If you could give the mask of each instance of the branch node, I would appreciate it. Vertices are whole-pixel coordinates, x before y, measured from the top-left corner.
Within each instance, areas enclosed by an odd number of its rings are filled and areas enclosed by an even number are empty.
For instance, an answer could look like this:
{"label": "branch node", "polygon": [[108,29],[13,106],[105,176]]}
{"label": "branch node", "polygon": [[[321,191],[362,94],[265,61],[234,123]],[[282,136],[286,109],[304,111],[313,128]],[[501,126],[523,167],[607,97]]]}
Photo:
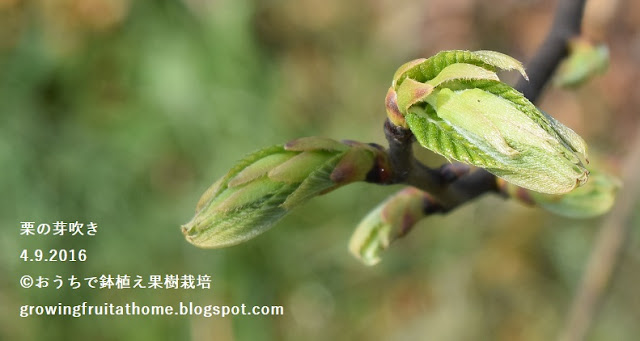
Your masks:
{"label": "branch node", "polygon": [[441,176],[443,183],[448,184],[453,183],[461,177],[469,173],[471,168],[470,166],[462,163],[452,163],[450,164],[445,164],[440,167],[439,172]]}

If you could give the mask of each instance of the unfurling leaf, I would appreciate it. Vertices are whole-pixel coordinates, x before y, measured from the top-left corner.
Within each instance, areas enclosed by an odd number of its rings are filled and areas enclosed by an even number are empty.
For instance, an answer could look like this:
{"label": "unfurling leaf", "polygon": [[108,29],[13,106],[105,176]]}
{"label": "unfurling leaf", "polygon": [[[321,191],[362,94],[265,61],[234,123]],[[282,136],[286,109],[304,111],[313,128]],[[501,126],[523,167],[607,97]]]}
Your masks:
{"label": "unfurling leaf", "polygon": [[386,249],[394,240],[405,235],[412,228],[414,224],[425,216],[425,206],[428,202],[433,200],[428,194],[413,187],[408,187],[390,197],[370,212],[358,225],[351,238],[349,245],[350,252],[357,258],[367,265],[376,265],[380,260],[380,253]]}
{"label": "unfurling leaf", "polygon": [[496,69],[517,70],[526,78],[522,65],[516,60],[506,55],[491,51],[444,51],[428,59],[422,59],[407,63],[397,71],[386,99],[388,117],[392,123],[410,129],[421,145],[451,160],[455,160],[483,168],[513,184],[535,191],[553,194],[566,193],[587,182],[588,172],[582,163],[586,161],[586,144],[577,134],[537,108],[520,93],[508,85],[499,81]]}
{"label": "unfurling leaf", "polygon": [[563,195],[552,195],[540,193],[532,193],[533,199],[537,205],[556,214],[573,218],[588,218],[601,215],[609,211],[614,203],[617,192],[621,184],[619,179],[609,174],[592,171],[589,182],[583,186],[573,191]]}
{"label": "unfurling leaf", "polygon": [[590,179],[585,185],[566,194],[556,195],[540,193],[527,190],[508,183],[499,181],[498,185],[502,192],[517,200],[529,205],[533,205],[541,207],[555,214],[572,218],[589,218],[598,216],[606,213],[610,210],[614,203],[617,191],[620,187],[620,180],[609,174],[602,172],[591,170]]}
{"label": "unfurling leaf", "polygon": [[609,63],[609,52],[607,46],[603,44],[594,44],[583,38],[578,38],[571,41],[569,47],[569,55],[561,64],[554,79],[554,85],[567,88],[576,87],[582,84],[597,75],[604,73],[608,67]]}
{"label": "unfurling leaf", "polygon": [[234,245],[254,237],[268,229],[292,209],[302,204],[314,196],[321,195],[348,183],[366,180],[368,176],[379,179],[389,174],[376,174],[376,170],[389,171],[385,153],[377,146],[350,141],[340,142],[324,138],[312,137],[295,140],[283,145],[273,146],[253,153],[242,160],[204,193],[197,205],[195,217],[181,228],[188,242],[200,247],[213,248]]}

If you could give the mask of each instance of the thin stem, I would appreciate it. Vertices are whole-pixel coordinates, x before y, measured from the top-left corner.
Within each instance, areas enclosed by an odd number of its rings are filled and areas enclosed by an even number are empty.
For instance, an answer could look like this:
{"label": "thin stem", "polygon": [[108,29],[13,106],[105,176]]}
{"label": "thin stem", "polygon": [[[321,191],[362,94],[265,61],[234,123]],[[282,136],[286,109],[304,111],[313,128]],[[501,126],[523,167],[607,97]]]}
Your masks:
{"label": "thin stem", "polygon": [[581,30],[581,26],[586,0],[561,0],[558,5],[551,29],[545,40],[527,66],[529,77],[529,81],[521,78],[516,87],[521,92],[531,101],[535,102],[538,98],[547,82],[551,77],[562,59],[568,54],[568,41],[574,37],[579,35]]}
{"label": "thin stem", "polygon": [[[414,161],[412,146],[415,138],[410,130],[394,125],[388,119],[385,121],[384,128],[385,136],[389,145],[389,150],[388,154],[391,165],[394,170],[392,182],[397,183],[404,183],[409,176]],[[438,180],[436,179],[430,179],[430,182]]]}
{"label": "thin stem", "polygon": [[392,183],[404,183],[420,189],[431,194],[444,207],[453,207],[462,198],[467,196],[464,192],[456,196],[457,192],[448,191],[448,185],[453,182],[466,173],[465,171],[457,171],[451,168],[464,168],[462,167],[449,167],[443,166],[438,170],[432,169],[418,161],[413,155],[412,145],[415,139],[411,131],[393,124],[387,119],[384,126],[385,135],[389,144],[389,161],[393,170]]}

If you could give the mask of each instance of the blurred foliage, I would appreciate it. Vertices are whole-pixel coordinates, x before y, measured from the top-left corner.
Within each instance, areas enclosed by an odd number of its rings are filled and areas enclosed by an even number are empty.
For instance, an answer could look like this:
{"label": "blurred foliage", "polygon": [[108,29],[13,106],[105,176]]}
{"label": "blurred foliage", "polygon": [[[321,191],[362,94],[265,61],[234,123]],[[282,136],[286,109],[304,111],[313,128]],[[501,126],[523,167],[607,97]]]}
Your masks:
{"label": "blurred foliage", "polygon": [[[383,143],[384,95],[395,69],[405,61],[453,48],[498,50],[527,61],[546,32],[554,1],[389,1],[272,1],[190,0],[178,1],[76,0],[42,1],[0,0],[0,186],[5,194],[0,210],[2,224],[0,274],[0,340],[128,339],[143,340],[291,340],[438,339],[542,340],[552,338],[562,324],[566,308],[579,279],[599,220],[569,220],[490,196],[447,215],[425,219],[374,268],[364,267],[346,251],[349,236],[362,215],[396,189],[355,184],[310,202],[283,220],[277,228],[245,244],[221,250],[200,250],[185,242],[178,226],[191,218],[198,195],[243,155],[262,147],[309,135]],[[639,2],[589,1],[587,32],[610,44],[612,66],[607,74],[575,92],[555,90],[547,94],[539,106],[582,135],[614,165],[625,152],[625,142],[634,131],[640,94],[637,47]],[[208,304],[284,305],[284,317],[189,318],[127,317],[44,317],[18,318],[18,307],[25,304],[82,303],[176,304],[180,301]],[[212,274],[212,290],[121,290],[21,289],[17,281],[23,274],[84,277],[102,274]],[[619,275],[592,336],[594,340],[631,339],[640,334],[640,300],[636,294],[640,271],[640,233],[635,229]],[[98,223],[97,237],[20,237],[20,221],[53,222],[59,220]],[[87,248],[88,260],[83,263],[23,263],[17,256],[24,249]],[[437,165],[442,159],[421,151],[424,159]]]}

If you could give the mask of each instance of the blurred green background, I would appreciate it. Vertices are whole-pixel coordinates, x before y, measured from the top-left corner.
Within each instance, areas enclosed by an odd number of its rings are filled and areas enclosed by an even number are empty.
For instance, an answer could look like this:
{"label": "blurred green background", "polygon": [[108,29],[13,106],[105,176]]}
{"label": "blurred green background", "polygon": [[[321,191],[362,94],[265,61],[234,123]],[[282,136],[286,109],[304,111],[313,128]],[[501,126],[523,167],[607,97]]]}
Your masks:
{"label": "blurred green background", "polygon": [[[0,250],[0,339],[7,340],[380,340],[542,340],[554,338],[561,327],[601,219],[569,220],[489,195],[446,216],[435,216],[421,222],[411,234],[388,250],[381,264],[370,268],[359,264],[345,249],[352,229],[373,206],[399,188],[356,184],[316,199],[289,215],[274,229],[245,244],[221,250],[200,250],[185,242],[178,227],[190,219],[200,194],[243,155],[262,147],[309,135],[383,143],[384,96],[396,67],[411,59],[432,55],[442,49],[492,49],[528,60],[546,33],[556,1],[402,0],[311,1],[191,0],[176,1],[86,0],[32,1],[0,0],[0,186],[2,190]],[[609,72],[576,91],[549,89],[539,105],[582,135],[589,143],[596,160],[615,170],[624,156],[638,121],[640,62],[640,2],[590,0],[584,27],[590,37],[608,42],[613,60]],[[195,304],[283,305],[285,316],[208,318],[200,317],[18,317],[18,307],[27,304],[78,304],[84,301],[157,305],[191,301]],[[633,340],[640,334],[640,232],[634,227],[620,270],[591,335],[592,340]],[[211,290],[124,290],[20,288],[17,282],[22,275],[89,277],[104,274],[211,274]],[[53,222],[60,220],[98,223],[96,237],[20,236],[20,221]],[[19,257],[21,250],[87,248],[87,262],[25,263]],[[443,159],[421,151],[425,161],[437,166]]]}

